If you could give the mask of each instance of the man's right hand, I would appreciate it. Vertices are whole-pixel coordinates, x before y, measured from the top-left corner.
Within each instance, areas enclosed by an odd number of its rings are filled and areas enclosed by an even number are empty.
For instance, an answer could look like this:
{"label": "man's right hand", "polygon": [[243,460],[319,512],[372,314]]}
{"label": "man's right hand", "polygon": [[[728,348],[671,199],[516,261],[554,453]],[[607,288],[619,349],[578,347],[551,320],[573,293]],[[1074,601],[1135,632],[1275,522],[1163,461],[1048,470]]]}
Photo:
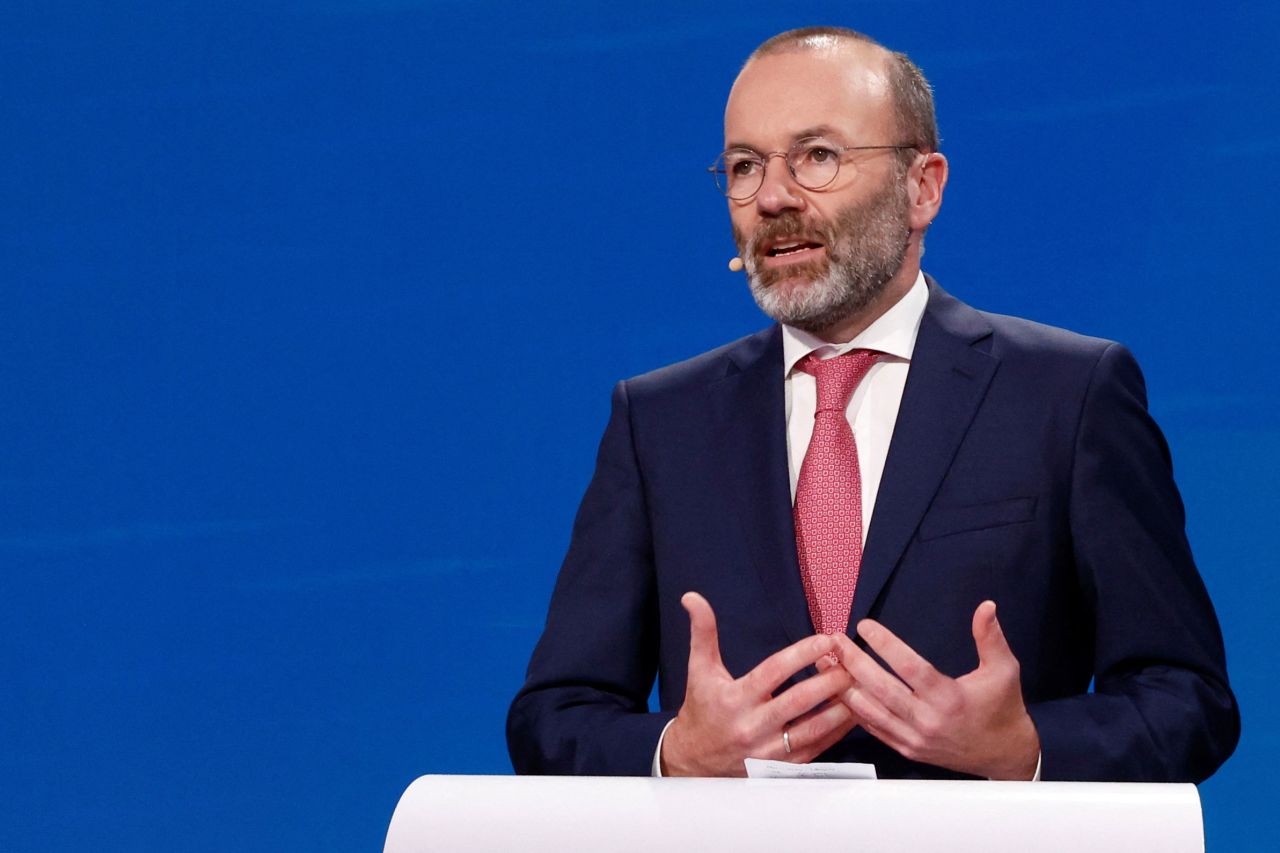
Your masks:
{"label": "man's right hand", "polygon": [[[777,759],[797,763],[807,763],[841,739],[857,722],[843,702],[829,701],[852,686],[852,679],[843,667],[834,666],[789,688],[775,698],[772,694],[786,680],[809,665],[814,664],[837,648],[833,638],[823,635],[811,636],[770,656],[743,677],[734,680],[722,662],[714,613],[706,599],[691,591],[680,600],[689,615],[691,637],[686,693],[683,705],[662,739],[661,768],[664,776],[744,776],[746,757]],[[787,731],[791,752],[786,751],[782,732]]]}

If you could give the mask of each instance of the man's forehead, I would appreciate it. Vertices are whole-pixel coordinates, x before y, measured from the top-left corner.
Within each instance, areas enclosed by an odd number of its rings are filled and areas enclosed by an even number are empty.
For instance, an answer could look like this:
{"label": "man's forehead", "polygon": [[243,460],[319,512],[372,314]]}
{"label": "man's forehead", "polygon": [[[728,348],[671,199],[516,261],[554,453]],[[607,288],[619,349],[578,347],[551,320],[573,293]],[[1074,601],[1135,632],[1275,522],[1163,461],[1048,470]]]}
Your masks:
{"label": "man's forehead", "polygon": [[885,51],[877,46],[853,42],[827,42],[760,56],[748,63],[736,79],[726,104],[725,121],[726,144],[781,144],[782,137],[795,138],[805,128],[823,125],[845,130],[846,135],[862,136],[881,133],[892,126],[892,100]]}

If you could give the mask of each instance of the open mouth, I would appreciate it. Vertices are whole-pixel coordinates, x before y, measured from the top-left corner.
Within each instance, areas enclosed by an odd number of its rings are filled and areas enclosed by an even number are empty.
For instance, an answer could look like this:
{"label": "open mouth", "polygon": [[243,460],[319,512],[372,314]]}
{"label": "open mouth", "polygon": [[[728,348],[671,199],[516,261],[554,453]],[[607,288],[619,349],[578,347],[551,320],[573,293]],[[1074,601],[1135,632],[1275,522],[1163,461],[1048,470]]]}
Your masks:
{"label": "open mouth", "polygon": [[823,248],[822,244],[810,241],[791,241],[777,244],[768,249],[765,254],[769,257],[786,257],[795,255],[810,250],[814,250]]}
{"label": "open mouth", "polygon": [[801,238],[786,238],[766,245],[761,260],[764,268],[778,268],[817,261],[824,257],[825,245],[817,241]]}

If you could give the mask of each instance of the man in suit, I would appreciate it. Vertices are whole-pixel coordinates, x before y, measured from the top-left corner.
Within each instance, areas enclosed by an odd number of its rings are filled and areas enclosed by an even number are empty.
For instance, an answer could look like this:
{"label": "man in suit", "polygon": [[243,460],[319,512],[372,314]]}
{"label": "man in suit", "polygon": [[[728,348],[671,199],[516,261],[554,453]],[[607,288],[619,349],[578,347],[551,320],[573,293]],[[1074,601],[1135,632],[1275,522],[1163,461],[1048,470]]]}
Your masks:
{"label": "man in suit", "polygon": [[[947,179],[927,83],[911,61],[850,30],[815,28],[781,34],[755,50],[732,87],[725,115],[726,149],[716,167],[752,293],[777,326],[693,359],[619,384],[597,462],[525,683],[509,711],[508,744],[518,773],[742,775],[745,757],[873,762],[884,777],[1181,781],[1206,779],[1234,749],[1240,727],[1216,617],[1191,557],[1167,448],[1149,415],[1138,365],[1121,345],[970,309],[920,272],[924,233],[940,208]],[[660,710],[646,707],[656,673]]]}

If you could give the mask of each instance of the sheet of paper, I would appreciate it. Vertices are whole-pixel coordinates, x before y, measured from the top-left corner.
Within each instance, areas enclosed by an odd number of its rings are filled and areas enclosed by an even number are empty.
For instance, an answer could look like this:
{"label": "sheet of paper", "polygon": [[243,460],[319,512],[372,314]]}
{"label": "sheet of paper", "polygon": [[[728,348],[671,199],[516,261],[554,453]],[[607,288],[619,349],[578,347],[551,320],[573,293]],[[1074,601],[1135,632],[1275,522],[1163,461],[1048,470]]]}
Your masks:
{"label": "sheet of paper", "polygon": [[788,778],[811,779],[877,779],[876,771],[873,764],[857,763],[819,763],[797,764],[781,761],[746,758],[745,762],[748,778],[762,778],[775,779]]}

